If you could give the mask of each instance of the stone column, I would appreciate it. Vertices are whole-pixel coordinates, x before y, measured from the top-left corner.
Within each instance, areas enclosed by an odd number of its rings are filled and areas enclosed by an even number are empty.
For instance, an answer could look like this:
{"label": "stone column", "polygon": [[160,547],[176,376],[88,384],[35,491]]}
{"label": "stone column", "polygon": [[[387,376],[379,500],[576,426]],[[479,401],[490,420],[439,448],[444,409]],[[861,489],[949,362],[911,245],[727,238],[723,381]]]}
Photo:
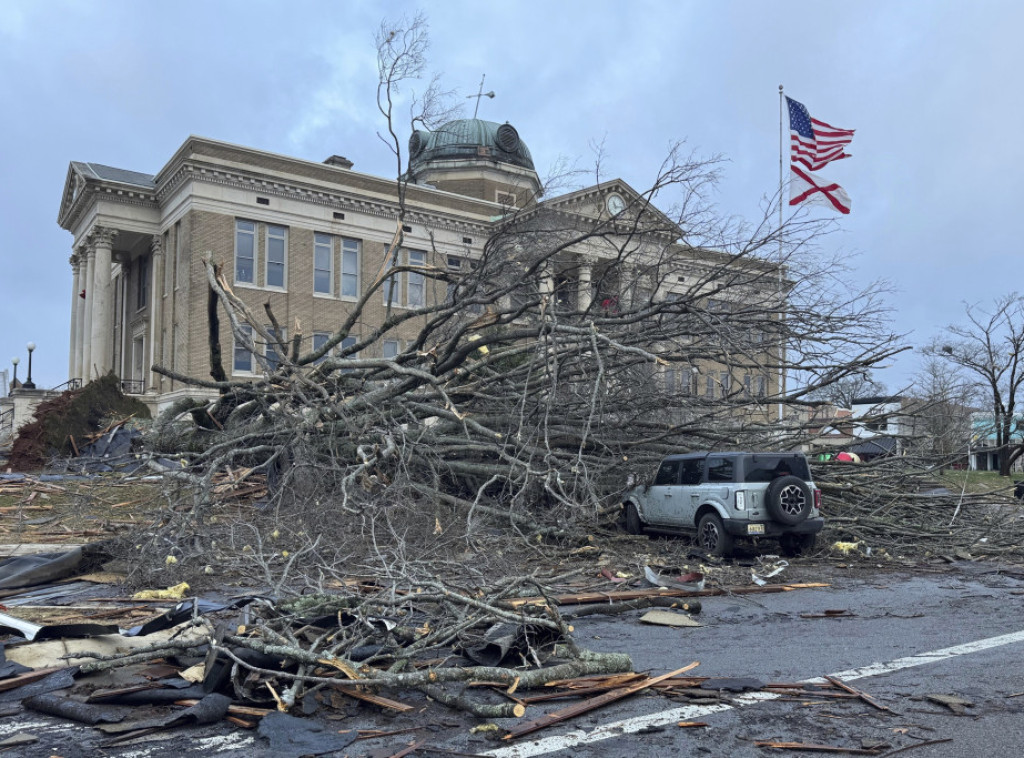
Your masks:
{"label": "stone column", "polygon": [[593,297],[592,288],[592,258],[582,257],[578,269],[578,311],[584,312],[591,307]]}
{"label": "stone column", "polygon": [[163,241],[161,235],[155,234],[151,241],[152,260],[151,265],[152,282],[149,307],[150,313],[149,365],[147,369],[149,376],[147,383],[147,393],[157,393],[161,376],[152,371],[152,365],[161,363],[162,349],[162,332],[164,269],[164,260]]}
{"label": "stone column", "polygon": [[97,378],[106,374],[112,369],[112,337],[114,324],[111,285],[112,251],[113,238],[118,234],[116,230],[103,227],[96,227],[93,232],[94,246],[94,264],[91,331],[92,354],[90,369],[90,378]]}
{"label": "stone column", "polygon": [[83,285],[85,292],[85,299],[81,302],[80,331],[80,343],[82,350],[81,364],[79,374],[83,384],[88,383],[92,377],[92,318],[93,312],[92,305],[95,289],[93,284],[95,267],[95,250],[90,241],[83,246],[83,253],[85,257],[85,274]]}
{"label": "stone column", "polygon": [[73,277],[71,298],[69,350],[68,380],[72,380],[80,376],[77,372],[79,347],[78,340],[78,330],[79,312],[78,303],[80,299],[79,294],[81,290],[81,278],[80,261],[77,254],[72,254],[69,260],[72,270]]}

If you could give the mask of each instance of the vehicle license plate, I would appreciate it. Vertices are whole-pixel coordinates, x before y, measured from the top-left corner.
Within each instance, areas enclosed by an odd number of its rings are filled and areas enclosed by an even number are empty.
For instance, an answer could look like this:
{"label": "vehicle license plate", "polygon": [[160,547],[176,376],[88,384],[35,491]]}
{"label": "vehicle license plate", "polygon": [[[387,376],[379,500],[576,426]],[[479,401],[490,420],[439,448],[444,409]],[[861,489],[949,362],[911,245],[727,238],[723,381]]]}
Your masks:
{"label": "vehicle license plate", "polygon": [[748,534],[764,534],[764,524],[748,524],[747,531]]}

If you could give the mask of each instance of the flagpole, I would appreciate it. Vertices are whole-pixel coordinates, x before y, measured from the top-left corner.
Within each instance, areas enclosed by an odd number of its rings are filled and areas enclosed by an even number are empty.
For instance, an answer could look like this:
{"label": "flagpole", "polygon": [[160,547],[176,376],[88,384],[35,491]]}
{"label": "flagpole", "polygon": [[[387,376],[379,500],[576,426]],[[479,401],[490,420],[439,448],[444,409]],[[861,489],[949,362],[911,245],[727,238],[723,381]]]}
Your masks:
{"label": "flagpole", "polygon": [[[783,106],[784,102],[783,85],[779,84],[779,111],[780,115],[779,138],[779,221],[778,239],[779,251],[779,288],[780,306],[782,301],[782,263],[783,259],[782,248],[783,207],[784,187],[783,160]],[[784,410],[781,396],[785,393],[784,347],[781,342],[779,347],[780,401],[778,405],[778,419],[781,425],[784,418]],[[782,310],[780,309],[780,321],[782,317]]]}

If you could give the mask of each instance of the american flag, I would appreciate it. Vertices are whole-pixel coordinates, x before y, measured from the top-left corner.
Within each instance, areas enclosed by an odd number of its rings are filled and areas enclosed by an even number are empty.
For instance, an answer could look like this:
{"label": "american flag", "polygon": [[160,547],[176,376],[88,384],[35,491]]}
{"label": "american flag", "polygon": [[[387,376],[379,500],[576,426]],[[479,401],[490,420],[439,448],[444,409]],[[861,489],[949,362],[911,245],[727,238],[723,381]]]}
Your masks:
{"label": "american flag", "polygon": [[843,149],[853,140],[854,130],[839,129],[817,119],[812,118],[804,105],[786,96],[790,120],[791,144],[791,164],[799,163],[810,170],[818,170],[832,161],[850,157]]}

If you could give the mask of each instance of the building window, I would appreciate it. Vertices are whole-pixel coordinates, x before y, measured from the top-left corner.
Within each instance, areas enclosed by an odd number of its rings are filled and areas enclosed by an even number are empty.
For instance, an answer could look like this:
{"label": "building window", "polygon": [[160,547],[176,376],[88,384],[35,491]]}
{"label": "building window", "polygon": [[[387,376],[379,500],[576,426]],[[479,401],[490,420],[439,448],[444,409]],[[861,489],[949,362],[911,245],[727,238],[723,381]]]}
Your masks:
{"label": "building window", "polygon": [[[312,339],[312,350],[315,352],[321,349],[326,344],[330,337],[330,333],[324,332],[314,332]],[[314,362],[316,364],[321,364],[330,354],[329,350],[328,352]]]}
{"label": "building window", "polygon": [[235,282],[254,284],[254,279],[256,225],[254,222],[237,220],[236,225],[235,248]]}
{"label": "building window", "polygon": [[344,353],[357,345],[358,339],[356,336],[349,336],[344,338],[340,344],[340,349],[345,356],[345,358],[354,360],[358,359],[358,351],[347,354]]}
{"label": "building window", "polygon": [[266,287],[285,288],[286,265],[287,229],[280,226],[268,225],[266,243]]}
{"label": "building window", "polygon": [[314,235],[314,292],[329,295],[333,293],[332,285],[333,279],[333,239],[330,235],[317,232]]}
{"label": "building window", "polygon": [[713,399],[715,395],[715,377],[711,374],[706,375],[706,395],[709,399]]}
{"label": "building window", "polygon": [[749,399],[753,394],[752,389],[753,381],[753,377],[749,374],[745,374],[743,379],[744,383],[744,396]]}
{"label": "building window", "polygon": [[396,340],[383,340],[383,359],[393,359],[398,356],[399,348],[399,342]]}
{"label": "building window", "polygon": [[[348,336],[342,340],[339,349],[344,360],[359,360],[358,350],[347,354],[345,353],[355,346],[358,341],[357,336]],[[341,373],[350,373],[354,371],[354,368],[344,368]],[[397,342],[396,344],[396,353],[397,351]]]}
{"label": "building window", "polygon": [[[174,270],[174,286],[176,289],[187,283],[188,279],[188,267],[185,257],[186,250],[181,221],[176,221],[174,229],[175,249],[174,253],[175,257]],[[253,224],[253,233],[256,227]],[[251,249],[255,249],[254,243]]]}
{"label": "building window", "polygon": [[149,280],[149,259],[145,257],[138,259],[137,271],[136,308],[141,309],[145,307],[148,302]]}
{"label": "building window", "polygon": [[728,397],[731,391],[731,376],[729,372],[720,372],[720,380],[722,396],[724,398]]}
{"label": "building window", "polygon": [[[389,307],[400,304],[400,288],[398,275],[392,274],[385,279],[383,283],[383,292],[384,304]],[[394,259],[389,252],[386,262],[386,270],[391,270],[394,266]]]}
{"label": "building window", "polygon": [[459,256],[453,255],[447,255],[447,265],[448,269],[453,271],[457,271],[461,270],[462,266],[462,260]]}
{"label": "building window", "polygon": [[[272,339],[267,343],[264,354],[268,365],[268,371],[272,372],[277,370],[280,363],[281,358],[277,351],[277,344],[278,336],[275,331],[270,325],[266,327],[268,333]],[[284,335],[282,333],[281,337],[283,342]]]}
{"label": "building window", "polygon": [[[233,368],[235,372],[248,373],[253,373],[253,355],[244,345],[240,344],[236,338],[234,345],[234,349]],[[250,326],[241,324],[240,329],[250,340],[252,335],[252,330]]]}
{"label": "building window", "polygon": [[343,298],[358,298],[360,293],[359,279],[361,242],[357,239],[343,238],[342,243],[341,289],[340,293]]}
{"label": "building window", "polygon": [[767,378],[764,376],[758,376],[757,392],[757,396],[761,398],[765,397],[766,393],[767,382]]}
{"label": "building window", "polygon": [[171,255],[170,241],[171,239],[169,230],[163,233],[163,244],[162,249],[166,252],[164,269],[163,274],[163,281],[161,285],[161,296],[165,296],[170,291],[173,280],[175,262]]}
{"label": "building window", "polygon": [[[407,281],[407,306],[414,308],[423,307],[425,303],[425,278],[422,273],[414,272],[408,272]],[[423,251],[408,251],[408,265],[423,267],[426,262],[426,253]]]}

